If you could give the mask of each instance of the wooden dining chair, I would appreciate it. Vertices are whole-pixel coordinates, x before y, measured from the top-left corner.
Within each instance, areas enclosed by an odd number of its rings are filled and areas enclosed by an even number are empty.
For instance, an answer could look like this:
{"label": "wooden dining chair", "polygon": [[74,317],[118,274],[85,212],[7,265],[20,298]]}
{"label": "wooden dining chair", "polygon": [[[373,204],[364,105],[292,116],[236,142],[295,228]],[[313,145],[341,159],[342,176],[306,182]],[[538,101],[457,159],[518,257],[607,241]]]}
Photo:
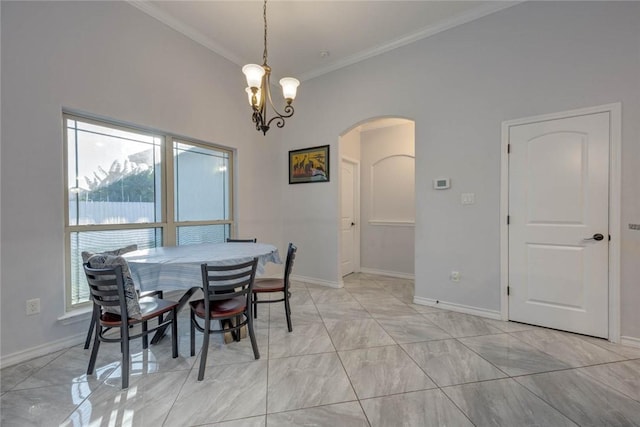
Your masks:
{"label": "wooden dining chair", "polygon": [[[257,257],[251,261],[233,265],[221,266],[201,265],[202,281],[204,296],[203,300],[190,301],[191,312],[190,317],[191,323],[190,334],[191,356],[195,356],[195,333],[196,329],[204,334],[198,376],[198,381],[203,380],[206,364],[210,333],[232,333],[235,339],[239,340],[242,328],[247,327],[252,346],[255,359],[261,358],[259,352],[253,326],[253,318],[251,308],[251,298],[258,261]],[[219,328],[212,328],[212,321],[219,321]]]}
{"label": "wooden dining chair", "polygon": [[[100,314],[100,307],[94,304],[88,332],[85,340],[84,349],[89,349],[90,345],[93,335],[94,330],[98,322]],[[164,298],[164,294],[162,290],[150,290],[152,291],[138,292],[138,297],[140,298],[157,296],[157,298],[162,299]]]}
{"label": "wooden dining chair", "polygon": [[[92,256],[97,255],[107,255],[120,256],[130,252],[136,251],[138,248],[137,244],[132,244],[121,248],[110,250],[106,250],[96,253],[88,251],[83,251],[81,255],[83,263],[87,263]],[[94,305],[87,335],[85,340],[84,349],[88,349],[92,340],[94,330],[99,318],[100,312],[99,306]],[[138,296],[139,298],[156,296],[161,299],[163,298],[163,290],[151,290],[143,292],[138,291]]]}
{"label": "wooden dining chair", "polygon": [[[252,301],[254,318],[257,318],[257,305],[263,303],[273,303],[284,302],[286,319],[289,332],[292,332],[291,313],[289,299],[291,295],[290,288],[290,276],[293,266],[297,250],[297,248],[293,243],[289,243],[283,278],[259,278],[255,280],[255,284],[253,288],[253,297]],[[278,292],[283,292],[283,298],[274,300],[272,299],[259,300],[258,295],[268,293],[275,293]]]}
{"label": "wooden dining chair", "polygon": [[238,239],[226,238],[226,242],[230,242],[247,243],[255,243],[257,242],[257,238],[247,239]]}
{"label": "wooden dining chair", "polygon": [[[122,389],[128,388],[130,358],[129,341],[142,337],[143,349],[148,348],[148,334],[170,324],[172,328],[172,358],[178,358],[177,317],[178,302],[150,297],[142,298],[140,306],[140,314],[135,318],[130,317],[125,288],[125,282],[121,265],[110,268],[92,268],[86,263],[83,265],[94,307],[94,313],[98,313],[98,320],[95,325],[96,331],[88,368],[87,375],[93,374],[97,356],[101,342],[117,342],[121,344],[122,362]],[[130,327],[141,323],[141,333],[130,334]],[[105,334],[116,327],[120,330],[120,335]],[[148,321],[158,319],[157,325],[149,330]],[[164,319],[164,313],[172,313],[169,319]]]}

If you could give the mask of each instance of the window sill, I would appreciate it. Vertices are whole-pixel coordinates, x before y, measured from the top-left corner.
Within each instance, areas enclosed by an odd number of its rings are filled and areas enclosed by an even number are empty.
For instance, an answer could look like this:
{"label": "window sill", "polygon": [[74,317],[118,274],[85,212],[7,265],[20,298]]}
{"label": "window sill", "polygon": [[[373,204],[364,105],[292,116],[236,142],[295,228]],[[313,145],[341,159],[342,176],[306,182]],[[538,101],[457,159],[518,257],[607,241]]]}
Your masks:
{"label": "window sill", "polygon": [[79,308],[66,313],[62,316],[57,319],[60,323],[64,325],[68,325],[76,323],[88,321],[92,314],[93,309],[91,305],[87,307]]}

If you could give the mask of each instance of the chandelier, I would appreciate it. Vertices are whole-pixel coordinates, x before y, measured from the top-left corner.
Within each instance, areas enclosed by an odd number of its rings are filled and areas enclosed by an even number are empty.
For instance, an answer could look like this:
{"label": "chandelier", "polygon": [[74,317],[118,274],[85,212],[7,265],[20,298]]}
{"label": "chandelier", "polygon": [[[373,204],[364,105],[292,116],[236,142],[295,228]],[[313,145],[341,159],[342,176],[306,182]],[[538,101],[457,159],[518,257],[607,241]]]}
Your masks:
{"label": "chandelier", "polygon": [[[264,31],[264,40],[263,65],[251,64],[245,65],[242,70],[246,77],[248,86],[245,90],[248,95],[249,102],[252,108],[252,121],[255,125],[257,131],[261,131],[265,136],[272,122],[275,121],[276,126],[280,128],[284,127],[285,123],[285,119],[291,117],[294,113],[294,109],[291,104],[295,98],[298,87],[300,83],[297,79],[290,77],[282,78],[279,82],[282,87],[284,97],[286,104],[283,110],[283,114],[279,113],[273,104],[270,91],[270,79],[271,69],[267,63],[267,27],[266,6],[267,0],[265,0],[263,9]],[[269,104],[274,113],[274,117],[267,119],[267,104]]]}

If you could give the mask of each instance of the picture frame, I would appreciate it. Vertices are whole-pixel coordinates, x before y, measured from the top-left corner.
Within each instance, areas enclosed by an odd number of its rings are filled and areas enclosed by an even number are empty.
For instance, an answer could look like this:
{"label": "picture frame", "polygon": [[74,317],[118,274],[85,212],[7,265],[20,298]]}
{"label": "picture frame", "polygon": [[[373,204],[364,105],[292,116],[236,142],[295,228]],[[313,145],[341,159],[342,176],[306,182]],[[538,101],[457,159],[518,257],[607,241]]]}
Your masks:
{"label": "picture frame", "polygon": [[289,184],[328,182],[330,181],[330,145],[314,147],[289,151]]}

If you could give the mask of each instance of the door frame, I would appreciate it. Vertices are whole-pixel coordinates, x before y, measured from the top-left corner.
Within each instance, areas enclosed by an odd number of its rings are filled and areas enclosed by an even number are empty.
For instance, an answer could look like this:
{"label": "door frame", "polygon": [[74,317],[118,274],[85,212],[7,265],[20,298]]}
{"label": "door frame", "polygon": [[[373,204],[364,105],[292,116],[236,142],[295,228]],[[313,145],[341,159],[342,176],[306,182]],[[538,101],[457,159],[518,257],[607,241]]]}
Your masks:
{"label": "door frame", "polygon": [[[355,245],[354,243],[353,266],[353,272],[357,273],[361,271],[360,258],[360,192],[361,188],[360,177],[360,163],[358,160],[345,156],[340,156],[340,189],[339,187],[340,194],[339,212],[341,218],[342,206],[342,163],[347,162],[353,164],[355,177],[353,185],[354,203],[354,218],[355,226],[354,237]],[[342,264],[341,260],[342,250],[342,227],[340,226],[339,234],[340,238],[339,251],[339,262],[340,280],[342,280]]]}
{"label": "door frame", "polygon": [[508,301],[507,290],[509,274],[509,229],[507,223],[507,218],[509,206],[509,161],[508,148],[510,127],[537,122],[605,112],[609,113],[610,121],[610,151],[609,174],[609,230],[610,236],[608,266],[608,320],[609,341],[616,343],[620,341],[620,262],[621,212],[621,103],[612,103],[603,105],[523,118],[506,121],[502,122],[501,169],[500,235],[500,274],[501,316],[502,320],[508,320]]}

